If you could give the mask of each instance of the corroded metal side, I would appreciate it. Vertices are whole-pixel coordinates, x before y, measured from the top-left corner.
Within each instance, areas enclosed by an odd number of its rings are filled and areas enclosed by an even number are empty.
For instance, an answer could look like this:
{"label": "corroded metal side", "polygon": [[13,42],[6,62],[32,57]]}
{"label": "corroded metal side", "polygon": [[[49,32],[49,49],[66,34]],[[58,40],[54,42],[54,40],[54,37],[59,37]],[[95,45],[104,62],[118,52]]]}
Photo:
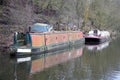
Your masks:
{"label": "corroded metal side", "polygon": [[60,32],[58,33],[48,33],[40,34],[42,33],[37,34],[33,33],[35,34],[29,34],[31,35],[32,43],[32,47],[49,46],[47,45],[56,44],[63,43],[72,41],[79,40],[83,38],[83,36],[82,32],[67,32],[69,33],[65,32],[65,33]]}
{"label": "corroded metal side", "polygon": [[62,33],[57,34],[53,33],[49,34],[45,34],[46,44],[46,45],[55,44],[63,42],[65,42],[69,41],[68,38],[68,34]]}
{"label": "corroded metal side", "polygon": [[83,37],[83,36],[82,32],[72,32],[67,34],[69,34],[69,40],[72,41],[80,39],[84,38]]}
{"label": "corroded metal side", "polygon": [[46,42],[45,40],[46,45],[52,44],[56,42],[55,40],[57,40],[53,37],[55,37],[54,34],[50,33],[52,34],[45,34],[45,38]]}
{"label": "corroded metal side", "polygon": [[32,47],[38,47],[46,45],[45,44],[45,40],[44,35],[38,34],[39,35],[35,35],[31,34],[32,43]]}

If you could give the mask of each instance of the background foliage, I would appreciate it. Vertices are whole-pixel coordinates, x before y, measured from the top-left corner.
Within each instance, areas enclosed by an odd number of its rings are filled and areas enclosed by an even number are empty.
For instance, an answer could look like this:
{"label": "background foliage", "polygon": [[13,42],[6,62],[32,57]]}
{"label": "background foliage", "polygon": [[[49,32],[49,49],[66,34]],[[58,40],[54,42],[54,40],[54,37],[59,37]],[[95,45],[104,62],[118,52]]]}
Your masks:
{"label": "background foliage", "polygon": [[40,22],[52,24],[56,30],[67,30],[65,29],[80,30],[87,31],[93,28],[101,29],[101,30],[118,31],[120,30],[119,25],[120,25],[119,20],[120,22],[120,11],[119,7],[120,5],[120,1],[118,0],[0,0],[0,37],[2,38],[1,43],[3,44],[7,42],[12,40],[11,36],[15,31],[26,32],[28,29],[28,27],[37,22]]}

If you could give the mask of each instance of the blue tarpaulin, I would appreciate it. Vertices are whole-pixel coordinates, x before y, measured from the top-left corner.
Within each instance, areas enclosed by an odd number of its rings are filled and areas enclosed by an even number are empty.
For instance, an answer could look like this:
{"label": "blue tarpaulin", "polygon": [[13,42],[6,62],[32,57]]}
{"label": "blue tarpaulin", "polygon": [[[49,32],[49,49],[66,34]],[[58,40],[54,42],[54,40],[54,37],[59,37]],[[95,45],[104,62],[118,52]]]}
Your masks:
{"label": "blue tarpaulin", "polygon": [[38,23],[34,24],[31,28],[31,32],[48,32],[50,27],[50,25],[41,23]]}

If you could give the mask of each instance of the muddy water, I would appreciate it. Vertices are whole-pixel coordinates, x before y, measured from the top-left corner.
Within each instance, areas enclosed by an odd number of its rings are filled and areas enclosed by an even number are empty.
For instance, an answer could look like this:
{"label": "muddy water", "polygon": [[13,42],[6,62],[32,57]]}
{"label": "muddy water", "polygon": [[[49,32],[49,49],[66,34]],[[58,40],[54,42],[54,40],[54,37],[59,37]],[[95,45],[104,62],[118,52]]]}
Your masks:
{"label": "muddy water", "polygon": [[95,45],[85,45],[77,47],[65,49],[63,50],[53,52],[45,53],[38,55],[28,56],[26,57],[22,56],[18,58],[11,58],[7,53],[3,52],[0,52],[5,54],[0,55],[0,80],[120,80],[120,41],[119,43],[120,39],[119,37],[118,39],[107,42],[103,44]]}

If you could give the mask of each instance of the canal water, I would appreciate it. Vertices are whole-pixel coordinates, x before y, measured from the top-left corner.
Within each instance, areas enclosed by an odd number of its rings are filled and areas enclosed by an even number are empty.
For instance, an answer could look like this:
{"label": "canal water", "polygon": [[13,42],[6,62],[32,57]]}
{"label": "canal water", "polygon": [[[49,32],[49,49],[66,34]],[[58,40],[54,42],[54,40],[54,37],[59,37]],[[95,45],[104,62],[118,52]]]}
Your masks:
{"label": "canal water", "polygon": [[120,38],[119,38],[115,40],[112,40],[103,44],[95,45],[84,45],[75,47],[71,47],[67,49],[57,51],[53,52],[45,53],[38,55],[26,56],[11,57],[6,53],[5,52],[1,52],[0,59],[0,80],[120,80]]}

